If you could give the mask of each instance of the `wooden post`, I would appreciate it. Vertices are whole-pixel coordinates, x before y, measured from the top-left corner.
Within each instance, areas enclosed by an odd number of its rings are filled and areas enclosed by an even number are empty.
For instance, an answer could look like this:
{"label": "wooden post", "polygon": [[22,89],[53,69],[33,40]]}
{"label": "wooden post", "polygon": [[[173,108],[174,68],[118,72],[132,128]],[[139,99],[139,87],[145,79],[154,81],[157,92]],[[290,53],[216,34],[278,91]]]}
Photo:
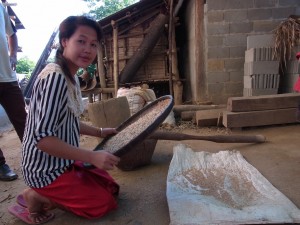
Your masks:
{"label": "wooden post", "polygon": [[113,28],[113,50],[114,66],[114,70],[113,77],[114,75],[114,80],[115,96],[117,96],[118,86],[118,78],[119,68],[118,63],[119,65],[118,58],[118,26],[116,22],[117,21],[112,20],[111,23],[111,24]]}
{"label": "wooden post", "polygon": [[173,22],[172,37],[172,75],[174,75],[173,87],[174,93],[174,104],[176,105],[180,105],[182,104],[182,100],[183,86],[182,82],[180,81],[180,77],[178,67],[177,49],[175,31],[175,27]]}
{"label": "wooden post", "polygon": [[[103,52],[102,43],[99,43],[98,49],[97,50],[98,60],[97,65],[98,63],[98,73],[100,81],[100,84],[101,88],[106,88],[105,73],[103,59]],[[100,93],[99,96],[99,98],[101,94],[101,99],[107,99],[108,97],[108,95],[103,93]],[[100,101],[100,98],[99,99]]]}
{"label": "wooden post", "polygon": [[169,15],[169,27],[168,31],[169,49],[168,53],[169,65],[169,85],[170,95],[174,96],[173,91],[173,78],[172,61],[172,54],[173,56],[172,50],[172,46],[173,38],[172,40],[173,28],[173,0],[170,0],[169,6],[170,10]]}
{"label": "wooden post", "polygon": [[205,73],[205,69],[204,63],[205,59],[204,54],[205,50],[204,45],[204,14],[205,14],[204,10],[205,0],[199,0],[195,1],[195,32],[195,37],[197,37],[195,41],[195,61],[196,77],[195,84],[193,84],[193,85],[195,89],[195,94],[193,98],[193,101],[207,101],[207,90]]}

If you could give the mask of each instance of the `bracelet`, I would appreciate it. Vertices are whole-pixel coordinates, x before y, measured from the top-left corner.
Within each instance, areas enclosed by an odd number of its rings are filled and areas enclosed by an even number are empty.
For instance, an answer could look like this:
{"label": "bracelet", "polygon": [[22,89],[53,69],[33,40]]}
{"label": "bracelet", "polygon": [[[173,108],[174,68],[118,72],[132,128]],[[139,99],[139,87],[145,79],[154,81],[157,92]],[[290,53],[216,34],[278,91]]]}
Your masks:
{"label": "bracelet", "polygon": [[99,130],[100,134],[100,137],[102,137],[103,130],[102,126]]}

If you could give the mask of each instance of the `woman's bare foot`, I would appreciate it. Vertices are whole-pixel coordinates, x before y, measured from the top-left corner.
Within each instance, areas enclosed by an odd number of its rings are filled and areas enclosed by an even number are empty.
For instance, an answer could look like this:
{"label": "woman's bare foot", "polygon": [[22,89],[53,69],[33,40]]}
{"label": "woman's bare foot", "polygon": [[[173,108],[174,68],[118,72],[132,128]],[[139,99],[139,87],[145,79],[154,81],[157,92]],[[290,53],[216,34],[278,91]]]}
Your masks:
{"label": "woman's bare foot", "polygon": [[30,213],[30,218],[34,223],[35,224],[42,224],[47,222],[53,218],[54,216],[54,214],[52,213],[42,212],[38,212],[40,213]]}
{"label": "woman's bare foot", "polygon": [[54,203],[52,202],[47,198],[43,196],[42,196],[33,190],[31,189],[27,189],[23,191],[23,195],[25,200],[27,204],[28,210],[30,212],[30,216],[33,221],[37,224],[39,224],[47,221],[53,218],[53,214],[46,212],[49,210],[56,208]]}

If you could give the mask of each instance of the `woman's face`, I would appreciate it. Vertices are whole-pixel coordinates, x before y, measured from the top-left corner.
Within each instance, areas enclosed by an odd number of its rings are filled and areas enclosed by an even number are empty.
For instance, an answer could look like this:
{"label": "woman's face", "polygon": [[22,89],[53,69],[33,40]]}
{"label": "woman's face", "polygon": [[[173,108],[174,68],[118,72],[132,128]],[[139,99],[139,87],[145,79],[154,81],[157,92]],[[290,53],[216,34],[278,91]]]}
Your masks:
{"label": "woman's face", "polygon": [[64,48],[63,55],[66,59],[71,73],[75,75],[79,68],[85,68],[93,62],[97,54],[97,50],[98,44],[97,35],[96,31],[92,28],[88,26],[79,26],[74,34],[68,39],[63,39],[62,44]]}

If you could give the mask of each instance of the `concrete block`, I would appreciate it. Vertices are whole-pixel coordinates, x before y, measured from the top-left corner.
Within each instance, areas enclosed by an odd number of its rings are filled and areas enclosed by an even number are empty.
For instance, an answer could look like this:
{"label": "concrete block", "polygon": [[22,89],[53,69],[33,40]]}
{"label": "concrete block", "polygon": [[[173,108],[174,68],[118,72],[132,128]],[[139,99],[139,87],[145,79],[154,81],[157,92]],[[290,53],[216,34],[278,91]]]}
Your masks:
{"label": "concrete block", "polygon": [[225,88],[225,92],[227,95],[236,96],[240,96],[243,91],[243,87],[242,82],[227,82],[224,84]]}
{"label": "concrete block", "polygon": [[210,83],[221,83],[228,82],[230,79],[229,72],[209,72],[207,75],[207,82]]}
{"label": "concrete block", "polygon": [[212,1],[208,1],[207,3],[207,6],[209,11],[212,10],[220,10],[237,9],[244,9],[253,8],[254,4],[253,5],[253,1],[249,1],[231,0],[225,0],[227,1],[221,0],[216,0]]}
{"label": "concrete block", "polygon": [[232,73],[231,71],[229,75],[230,77],[230,81],[233,82],[243,82],[244,74],[243,76],[243,71],[232,71]]}
{"label": "concrete block", "polygon": [[281,74],[253,74],[255,75],[245,76],[244,77],[244,88],[259,89],[272,89],[277,88],[279,87],[280,75]]}
{"label": "concrete block", "polygon": [[296,0],[279,0],[279,6],[300,6],[300,1]]}
{"label": "concrete block", "polygon": [[244,58],[237,58],[235,59],[225,59],[225,67],[226,71],[241,71],[243,70]]}
{"label": "concrete block", "polygon": [[229,58],[229,49],[230,51],[229,47],[224,47],[226,48],[222,47],[218,46],[219,47],[208,47],[208,59],[215,58]]}
{"label": "concrete block", "polygon": [[279,8],[273,8],[272,11],[273,19],[281,19],[285,20],[291,15],[297,15],[296,12],[296,8],[294,7],[281,7]]}
{"label": "concrete block", "polygon": [[277,94],[278,90],[278,88],[270,89],[256,89],[248,88],[244,88],[243,92],[243,96],[246,97],[252,96],[267,95]]}
{"label": "concrete block", "polygon": [[218,72],[224,71],[224,60],[220,59],[210,59],[211,60],[208,60],[207,65],[207,69],[209,72],[213,72],[220,71]]}
{"label": "concrete block", "polygon": [[229,47],[238,46],[246,46],[247,40],[247,34],[232,34],[234,35],[229,35],[225,36],[223,42],[224,40],[224,46],[231,46]]}
{"label": "concrete block", "polygon": [[255,61],[253,62],[246,62],[244,65],[244,75],[246,76],[256,74],[278,74],[279,72],[279,61]]}
{"label": "concrete block", "polygon": [[224,18],[224,12],[222,11],[211,11],[207,13],[208,23],[217,22],[222,22]]}
{"label": "concrete block", "polygon": [[240,46],[236,47],[230,47],[230,58],[243,58],[245,55],[246,46]]}
{"label": "concrete block", "polygon": [[252,48],[245,51],[245,62],[262,61],[276,61],[273,57],[275,49],[272,47],[263,47],[261,48]]}
{"label": "concrete block", "polygon": [[258,8],[254,9],[256,8],[252,9],[248,9],[248,18],[250,21],[257,20],[267,20],[272,18],[272,9],[268,8],[269,9],[264,8],[256,9]]}
{"label": "concrete block", "polygon": [[207,42],[207,43],[209,47],[216,46],[222,46],[223,44],[223,38],[225,37],[221,36],[213,35],[208,35]]}
{"label": "concrete block", "polygon": [[253,29],[253,23],[248,22],[244,22],[242,23],[230,23],[229,28],[229,30],[230,34],[239,33],[251,33],[251,32]]}
{"label": "concrete block", "polygon": [[228,11],[224,11],[224,21],[227,22],[245,21],[247,20],[247,10],[226,10]]}
{"label": "concrete block", "polygon": [[251,35],[247,37],[247,49],[255,48],[266,47],[270,47],[274,46],[274,41],[273,34],[266,34],[262,35]]}
{"label": "concrete block", "polygon": [[[253,21],[253,32],[255,33],[262,32],[267,33],[265,32],[272,33],[276,27],[280,24],[281,20],[275,20],[277,21],[269,20],[255,20],[257,21]],[[274,41],[273,44],[274,46]]]}
{"label": "concrete block", "polygon": [[267,0],[269,1],[264,1],[258,0],[254,2],[254,8],[275,8],[276,4],[276,1],[271,0],[273,1],[271,1]]}
{"label": "concrete block", "polygon": [[248,88],[252,89],[253,88],[254,90],[255,86],[255,79],[254,81],[253,76],[244,76],[244,88]]}
{"label": "concrete block", "polygon": [[229,24],[217,23],[215,24],[208,24],[207,29],[208,36],[209,35],[213,35],[228,34],[229,32]]}

